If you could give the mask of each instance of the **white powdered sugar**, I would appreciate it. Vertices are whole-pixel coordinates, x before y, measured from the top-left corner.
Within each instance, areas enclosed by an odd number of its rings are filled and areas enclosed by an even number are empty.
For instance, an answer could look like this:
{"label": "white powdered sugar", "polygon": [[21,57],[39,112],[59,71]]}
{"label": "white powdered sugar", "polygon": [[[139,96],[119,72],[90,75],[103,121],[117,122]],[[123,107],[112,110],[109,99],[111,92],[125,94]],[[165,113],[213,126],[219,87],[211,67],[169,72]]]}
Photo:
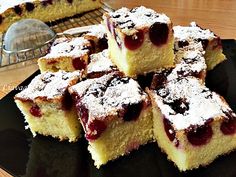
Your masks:
{"label": "white powdered sugar", "polygon": [[[178,51],[176,54],[176,60],[179,61],[180,61],[175,67],[167,77],[167,81],[168,81],[179,78],[180,77],[184,77],[190,75],[194,75],[199,73],[202,71],[206,71],[207,66],[206,65],[206,64],[204,56],[203,58],[204,52],[200,50],[201,49],[202,49],[201,44],[202,43],[197,43],[196,46],[199,50],[192,50],[191,47],[187,47]],[[199,44],[199,47],[197,47],[198,46]]]}
{"label": "white powdered sugar", "polygon": [[131,105],[143,101],[147,99],[147,94],[142,91],[138,83],[134,80],[130,78],[122,78],[114,74],[108,74],[99,78],[93,79],[89,79],[81,82],[71,87],[70,88],[70,92],[73,92],[79,95],[81,103],[86,106],[89,111],[89,119],[105,119],[109,116],[117,116],[120,110],[124,110],[123,105]]}
{"label": "white powdered sugar", "polygon": [[94,36],[100,39],[104,38],[106,35],[106,31],[104,25],[100,24],[98,25],[93,25],[93,27],[88,31],[89,32],[84,35],[87,36],[85,35],[89,36]]}
{"label": "white powdered sugar", "polygon": [[16,95],[16,98],[28,100],[33,100],[36,98],[40,98],[42,97],[47,99],[51,99],[61,97],[65,92],[70,85],[72,81],[76,80],[76,81],[80,79],[81,77],[81,72],[77,71],[71,72],[59,71],[54,73],[50,72],[46,72],[39,75],[34,78],[31,82],[26,89]]}
{"label": "white powdered sugar", "polygon": [[197,26],[195,22],[192,22],[191,21],[190,26],[175,26],[173,27],[175,40],[178,41],[188,41],[200,39],[205,40],[203,39],[209,40],[217,37],[216,36],[216,35],[208,29],[203,29],[198,26]]}
{"label": "white powdered sugar", "polygon": [[170,19],[164,14],[162,14],[158,13],[151,9],[147,8],[143,6],[142,6],[135,8],[130,10],[130,9],[124,7],[114,12],[110,12],[109,15],[111,17],[111,21],[113,21],[122,31],[123,32],[128,34],[133,32],[133,33],[137,30],[142,29],[146,27],[149,27],[156,22],[169,24],[170,23],[171,23]]}
{"label": "white powdered sugar", "polygon": [[210,90],[200,83],[198,79],[191,77],[186,77],[188,78],[183,78],[179,80],[174,80],[169,82],[163,87],[156,91],[157,95],[155,95],[155,100],[162,113],[173,125],[176,130],[183,130],[195,125],[200,126],[198,125],[203,125],[210,119],[222,116],[225,116],[225,112],[227,112],[231,110],[227,104],[219,95],[214,92],[211,92]]}
{"label": "white powdered sugar", "polygon": [[91,73],[104,72],[108,72],[106,73],[113,71],[115,67],[115,66],[109,58],[108,55],[108,51],[107,49],[99,53],[90,55],[90,62],[88,66],[87,67],[87,73]]}
{"label": "white powdered sugar", "polygon": [[86,39],[82,37],[69,38],[61,37],[63,38],[59,38],[54,41],[50,49],[50,51],[46,56],[42,57],[48,59],[62,57],[70,57],[74,58],[83,56],[84,55],[89,53],[90,42]]}

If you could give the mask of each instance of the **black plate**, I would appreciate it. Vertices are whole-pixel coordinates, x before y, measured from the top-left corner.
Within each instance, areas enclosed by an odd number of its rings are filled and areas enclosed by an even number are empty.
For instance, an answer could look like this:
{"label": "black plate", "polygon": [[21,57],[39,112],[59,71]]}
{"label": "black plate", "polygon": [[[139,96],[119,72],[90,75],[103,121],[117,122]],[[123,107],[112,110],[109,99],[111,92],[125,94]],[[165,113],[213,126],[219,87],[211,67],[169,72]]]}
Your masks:
{"label": "black plate", "polygon": [[[236,177],[236,151],[226,156],[216,159],[211,165],[188,172],[184,173],[180,173],[173,163],[167,160],[166,155],[162,153],[155,143],[152,143],[142,147],[137,151],[133,152],[129,155],[109,163],[98,170],[93,166],[93,162],[90,155],[87,150],[87,143],[83,138],[77,143],[72,144],[65,142],[59,142],[53,138],[38,136],[34,139],[29,131],[24,129],[25,126],[23,117],[17,108],[13,100],[14,95],[21,89],[28,84],[37,73],[35,73],[25,81],[16,89],[10,93],[0,101],[0,166],[11,174],[15,176],[44,177],[131,177],[223,177]],[[224,52],[229,60],[219,65],[212,71],[208,73],[207,80],[207,86],[224,96],[227,101],[234,111],[236,111],[236,43],[234,40],[223,40]]]}

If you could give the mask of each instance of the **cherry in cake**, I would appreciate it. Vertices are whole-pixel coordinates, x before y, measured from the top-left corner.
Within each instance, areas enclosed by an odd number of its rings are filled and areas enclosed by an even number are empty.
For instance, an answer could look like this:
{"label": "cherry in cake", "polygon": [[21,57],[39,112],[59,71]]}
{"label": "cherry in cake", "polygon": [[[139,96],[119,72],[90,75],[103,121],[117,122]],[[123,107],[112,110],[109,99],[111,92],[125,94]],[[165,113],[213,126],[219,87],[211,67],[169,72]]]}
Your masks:
{"label": "cherry in cake", "polygon": [[137,82],[131,78],[119,76],[121,74],[112,72],[99,78],[88,79],[77,84],[69,88],[69,91],[73,97],[76,105],[78,115],[85,132],[85,136],[89,143],[88,149],[90,152],[97,168],[111,160],[113,160],[128,153],[142,145],[152,140],[153,136],[152,129],[152,114],[150,105],[150,101],[147,94],[142,90]]}
{"label": "cherry in cake", "polygon": [[108,55],[108,51],[107,49],[99,53],[90,55],[90,62],[87,67],[87,78],[95,78],[100,77],[104,75],[112,72],[116,72],[118,71],[117,67],[113,64]]}
{"label": "cherry in cake", "polygon": [[189,43],[195,42],[196,43],[200,42],[202,43],[205,54],[204,56],[206,60],[207,68],[209,70],[213,69],[216,65],[220,63],[226,59],[224,54],[222,53],[223,51],[220,37],[218,36],[208,29],[204,29],[199,26],[194,22],[193,22],[188,26],[175,26],[173,27],[175,40],[175,50],[179,50],[179,49],[189,45]]}
{"label": "cherry in cake", "polygon": [[29,127],[34,136],[37,134],[41,134],[47,136],[51,136],[57,138],[61,140],[68,140],[71,142],[77,141],[80,136],[81,128],[77,115],[75,108],[73,105],[73,101],[68,92],[67,88],[75,84],[80,81],[82,76],[81,72],[77,71],[69,73],[63,71],[59,71],[55,73],[49,72],[45,72],[35,77],[26,89],[16,95],[14,99],[18,107],[24,115]]}
{"label": "cherry in cake", "polygon": [[149,95],[151,98],[153,109],[154,131],[154,136],[159,146],[167,155],[169,159],[175,163],[178,168],[182,171],[190,170],[197,167],[207,165],[219,156],[228,153],[236,148],[236,116],[223,98],[214,92],[205,87],[200,80],[191,76],[180,78],[165,83],[160,87],[153,88],[152,90],[148,90]]}
{"label": "cherry in cake", "polygon": [[100,8],[102,5],[100,1],[101,0],[59,0],[61,1],[55,0],[10,0],[6,1],[1,1],[0,4],[0,13],[1,17],[0,30],[1,33],[7,30],[8,27],[13,23],[19,20],[29,18],[38,19],[42,21],[47,22],[53,21],[67,17],[69,17],[88,11]]}
{"label": "cherry in cake", "polygon": [[103,16],[104,21],[103,22],[106,28],[107,33],[108,37],[108,48],[110,57],[113,62],[119,69],[121,71],[125,73],[125,75],[133,77],[154,71],[163,67],[168,67],[173,66],[174,62],[174,54],[173,47],[174,39],[172,29],[172,24],[169,18],[164,14],[160,14],[151,9],[146,8],[142,6],[136,8],[130,9],[126,8],[122,8],[114,12],[106,13]]}
{"label": "cherry in cake", "polygon": [[91,43],[93,47],[95,53],[100,52],[108,48],[107,36],[106,31],[104,25],[100,24],[98,25],[94,25],[83,37],[89,40]]}
{"label": "cherry in cake", "polygon": [[60,70],[69,71],[81,70],[85,70],[86,67],[89,61],[89,55],[92,51],[92,46],[90,42],[86,39],[82,37],[68,38],[63,37],[55,40],[52,45],[47,55],[38,59],[38,64],[41,72],[49,71],[52,72],[56,72]]}

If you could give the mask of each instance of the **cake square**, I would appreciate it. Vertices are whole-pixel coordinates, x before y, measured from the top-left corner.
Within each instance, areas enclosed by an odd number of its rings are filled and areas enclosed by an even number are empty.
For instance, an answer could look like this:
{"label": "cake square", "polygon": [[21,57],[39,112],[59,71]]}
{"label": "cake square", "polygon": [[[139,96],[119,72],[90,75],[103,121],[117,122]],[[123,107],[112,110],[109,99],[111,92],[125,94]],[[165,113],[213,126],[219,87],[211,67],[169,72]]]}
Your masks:
{"label": "cake square", "polygon": [[149,97],[140,87],[136,81],[130,78],[120,76],[119,73],[111,73],[98,78],[85,80],[69,88],[70,93],[74,99],[78,113],[79,118],[85,132],[85,136],[89,143],[88,149],[91,154],[97,168],[111,160],[113,160],[128,153],[142,145],[152,140],[153,136],[152,129],[152,115]]}
{"label": "cake square", "polygon": [[81,72],[77,71],[70,73],[63,71],[59,71],[55,73],[49,72],[45,72],[35,77],[31,82],[26,89],[17,94],[14,98],[16,103],[18,107],[25,117],[25,121],[29,124],[26,128],[29,128],[33,135],[40,134],[47,136],[51,136],[57,138],[61,140],[68,140],[71,142],[77,141],[80,136],[81,130],[81,126],[79,122],[73,102],[68,91],[68,87],[73,85],[81,80]]}
{"label": "cake square", "polygon": [[204,51],[201,43],[197,43],[193,43],[178,50],[175,54],[175,58],[176,66],[172,68],[166,69],[162,69],[158,71],[154,72],[150,88],[156,88],[163,85],[163,84],[172,80],[179,79],[180,79],[184,77],[192,76],[198,78],[201,83],[204,84],[205,82],[206,72],[207,68],[204,56],[205,52]]}
{"label": "cake square", "polygon": [[87,67],[87,78],[95,78],[100,77],[106,74],[113,72],[118,72],[118,68],[113,64],[108,55],[108,50],[106,49],[99,53],[90,55],[90,62]]}
{"label": "cake square", "polygon": [[104,25],[100,24],[98,25],[93,25],[91,29],[83,36],[84,38],[90,41],[94,49],[94,51],[95,53],[100,52],[108,48],[107,37],[106,31]]}
{"label": "cake square", "polygon": [[225,55],[222,53],[223,51],[220,37],[218,36],[208,29],[204,29],[199,26],[194,22],[193,22],[189,24],[191,25],[189,26],[175,26],[173,27],[175,40],[175,50],[179,50],[178,49],[188,45],[192,42],[197,42],[195,43],[201,42],[205,51],[205,55],[204,56],[206,60],[207,68],[208,70],[212,70],[215,66],[222,62],[226,59]]}
{"label": "cake square", "polygon": [[68,71],[83,70],[85,69],[89,61],[89,55],[92,51],[92,47],[90,42],[86,39],[82,37],[78,37],[72,38],[61,37],[61,38],[56,39],[53,43],[47,55],[38,59],[38,63],[40,71],[43,72],[48,71],[52,72],[56,72],[60,70]]}
{"label": "cake square", "polygon": [[154,132],[154,136],[159,146],[167,155],[170,160],[174,162],[177,167],[182,171],[190,170],[201,166],[205,166],[209,164],[220,155],[226,154],[232,151],[236,148],[236,115],[221,96],[211,91],[207,88],[196,78],[190,76],[183,78],[177,79],[166,83],[160,87],[152,90],[148,90],[149,95],[151,98],[153,109]]}
{"label": "cake square", "polygon": [[48,0],[10,0],[6,1],[1,1],[0,4],[0,31],[1,33],[7,30],[8,27],[13,23],[19,20],[29,18],[34,19],[38,19],[42,21],[47,22],[53,21],[67,17],[70,17],[80,13],[100,8],[102,5],[100,0],[62,0],[58,1]]}
{"label": "cake square", "polygon": [[172,29],[172,23],[168,17],[164,14],[160,14],[151,9],[141,6],[136,8],[130,9],[124,7],[114,12],[104,13],[103,17],[104,21],[103,22],[106,28],[107,33],[108,37],[108,48],[110,57],[113,62],[125,75],[133,77],[154,71],[161,68],[166,68],[170,67],[174,65],[174,53],[173,49],[174,45],[174,39]]}

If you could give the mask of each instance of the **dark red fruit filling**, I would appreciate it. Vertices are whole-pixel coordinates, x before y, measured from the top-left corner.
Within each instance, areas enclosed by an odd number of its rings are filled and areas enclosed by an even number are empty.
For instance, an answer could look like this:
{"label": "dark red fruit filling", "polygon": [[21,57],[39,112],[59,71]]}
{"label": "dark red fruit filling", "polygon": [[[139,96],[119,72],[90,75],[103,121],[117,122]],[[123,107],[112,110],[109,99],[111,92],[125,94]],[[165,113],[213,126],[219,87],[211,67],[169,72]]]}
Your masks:
{"label": "dark red fruit filling", "polygon": [[52,5],[52,1],[54,0],[46,0],[41,2],[43,6]]}
{"label": "dark red fruit filling", "polygon": [[74,59],[73,59],[72,63],[74,68],[77,70],[80,70],[85,69],[86,65],[86,63],[82,60],[80,58],[76,58]]}
{"label": "dark red fruit filling", "polygon": [[111,24],[109,18],[107,18],[107,26],[108,30],[112,33]]}
{"label": "dark red fruit filling", "polygon": [[124,112],[123,119],[125,121],[137,120],[141,112],[143,105],[141,101],[140,103],[136,103],[131,105],[123,105],[122,107],[124,108]]}
{"label": "dark red fruit filling", "polygon": [[68,3],[73,3],[73,0],[67,0]]}
{"label": "dark red fruit filling", "polygon": [[229,120],[222,122],[221,126],[220,128],[223,134],[228,135],[233,135],[236,131],[236,120],[234,119],[229,119]]}
{"label": "dark red fruit filling", "polygon": [[106,127],[105,123],[99,120],[94,120],[93,122],[89,123],[87,131],[85,136],[87,140],[91,141],[94,140],[95,140],[100,137],[101,134],[105,131]]}
{"label": "dark red fruit filling", "polygon": [[166,134],[171,142],[173,142],[175,139],[175,146],[178,147],[179,143],[179,142],[176,138],[176,133],[169,120],[165,118],[163,120],[164,127]]}
{"label": "dark red fruit filling", "polygon": [[81,102],[77,100],[76,107],[77,111],[79,114],[79,115],[84,127],[85,127],[88,121],[88,115],[89,117],[88,112],[88,110],[84,105],[80,103]]}
{"label": "dark red fruit filling", "polygon": [[150,27],[149,32],[149,37],[151,41],[154,45],[159,46],[165,44],[167,42],[169,30],[167,24],[157,22],[155,23]]}
{"label": "dark red fruit filling", "polygon": [[213,49],[220,48],[222,48],[222,43],[220,37],[217,37],[217,38],[213,45]]}
{"label": "dark red fruit filling", "polygon": [[28,2],[26,4],[26,10],[30,12],[31,11],[33,11],[34,7],[34,5],[35,4]]}
{"label": "dark red fruit filling", "polygon": [[108,48],[108,43],[106,38],[105,37],[101,39],[98,41],[98,46],[100,50],[103,50]]}
{"label": "dark red fruit filling", "polygon": [[0,14],[0,25],[3,21],[3,18]]}
{"label": "dark red fruit filling", "polygon": [[62,109],[65,110],[70,110],[72,108],[73,102],[73,101],[68,91],[67,91],[64,96],[62,102]]}
{"label": "dark red fruit filling", "polygon": [[143,44],[144,40],[144,35],[143,31],[140,31],[135,34],[131,36],[125,36],[124,43],[127,49],[128,48],[130,50],[135,50],[137,49]]}
{"label": "dark red fruit filling", "polygon": [[211,140],[213,133],[211,126],[208,124],[200,127],[198,127],[187,132],[187,138],[189,142],[193,145],[198,146],[204,145],[206,144]]}
{"label": "dark red fruit filling", "polygon": [[150,87],[150,85],[151,85],[154,73],[152,72],[150,73],[145,74],[147,75],[138,75],[137,80],[141,87],[141,88],[145,89],[146,87]]}
{"label": "dark red fruit filling", "polygon": [[34,105],[30,108],[30,112],[33,116],[37,117],[41,117],[42,115],[40,108],[36,105]]}
{"label": "dark red fruit filling", "polygon": [[22,10],[20,6],[18,5],[14,7],[14,10],[16,14],[21,15],[22,14]]}
{"label": "dark red fruit filling", "polygon": [[171,102],[162,101],[164,102],[164,103],[169,105],[176,113],[177,115],[177,113],[184,114],[186,110],[187,111],[189,108],[189,104],[184,98],[182,99],[178,99],[174,100]]}
{"label": "dark red fruit filling", "polygon": [[209,42],[207,39],[198,39],[197,41],[202,43],[203,48],[205,51],[207,47]]}
{"label": "dark red fruit filling", "polygon": [[179,41],[178,43],[178,47],[181,48],[182,48],[189,45],[189,42],[184,40],[185,41]]}
{"label": "dark red fruit filling", "polygon": [[152,81],[151,86],[152,89],[156,89],[161,86],[166,82],[167,78],[167,77],[170,73],[172,70],[173,69],[167,69],[162,71],[158,73],[155,73],[153,76],[153,77]]}
{"label": "dark red fruit filling", "polygon": [[236,118],[234,113],[232,112],[234,111],[227,111],[229,112],[224,112],[225,116],[226,114],[227,119],[223,122],[222,123],[220,128],[222,132],[226,135],[231,135],[235,133],[236,131]]}

